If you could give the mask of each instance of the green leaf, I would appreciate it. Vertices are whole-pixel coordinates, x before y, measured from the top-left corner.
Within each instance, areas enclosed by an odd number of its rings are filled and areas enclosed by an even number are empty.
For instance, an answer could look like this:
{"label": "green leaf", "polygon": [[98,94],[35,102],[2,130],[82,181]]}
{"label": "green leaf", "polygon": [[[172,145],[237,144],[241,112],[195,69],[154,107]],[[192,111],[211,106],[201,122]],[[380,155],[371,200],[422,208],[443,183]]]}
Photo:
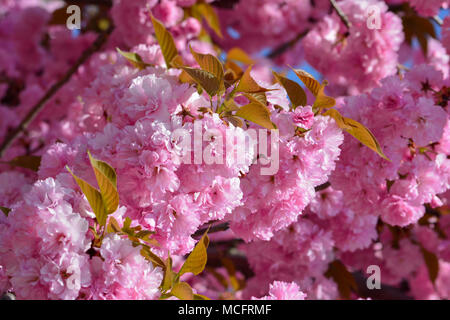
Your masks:
{"label": "green leaf", "polygon": [[147,230],[142,230],[135,234],[136,237],[145,241],[150,241],[151,239],[150,240],[149,236],[155,234],[155,232]]}
{"label": "green leaf", "polygon": [[329,116],[335,120],[337,124],[340,128],[345,129],[349,128],[350,127],[346,124],[345,119],[340,113],[340,112],[335,109],[330,109],[323,113],[324,116]]}
{"label": "green leaf", "polygon": [[131,52],[127,52],[123,51],[118,48],[115,49],[118,51],[119,55],[120,54],[125,58],[135,67],[141,70],[146,68],[147,67],[152,65],[144,62],[139,54]]}
{"label": "green leaf", "polygon": [[134,231],[131,227],[132,219],[128,217],[125,217],[123,224],[122,231],[128,234],[134,235]]}
{"label": "green leaf", "polygon": [[270,91],[272,90],[268,89],[259,86],[257,83],[251,76],[251,72],[252,66],[249,66],[242,76],[238,85],[236,89],[236,92],[252,93],[258,93]]}
{"label": "green leaf", "polygon": [[268,108],[262,104],[257,102],[253,102],[241,107],[234,115],[252,122],[263,127],[267,129],[276,129],[276,126],[272,122],[270,118],[270,112]]}
{"label": "green leaf", "polygon": [[349,299],[352,291],[356,293],[358,289],[356,282],[352,274],[350,273],[342,262],[337,259],[330,264],[325,276],[333,279],[336,283],[341,296],[344,299]]}
{"label": "green leaf", "polygon": [[307,103],[307,99],[306,94],[303,89],[299,84],[294,81],[293,81],[274,71],[272,71],[275,78],[279,83],[286,91],[288,95],[290,100],[294,107],[295,108],[299,106],[305,106]]}
{"label": "green leaf", "polygon": [[313,105],[313,108],[318,109],[327,109],[332,107],[335,106],[336,102],[334,98],[327,96],[321,91],[317,97]]}
{"label": "green leaf", "polygon": [[360,123],[352,119],[344,117],[335,109],[328,109],[323,115],[332,117],[336,122],[339,127],[345,130],[363,144],[371,149],[388,161],[390,161],[383,152],[381,147],[379,143],[375,137],[370,131],[370,130]]}
{"label": "green leaf", "polygon": [[301,70],[292,69],[294,72],[298,77],[305,85],[315,97],[317,96],[321,87],[321,85],[312,75],[305,71]]}
{"label": "green leaf", "polygon": [[235,84],[238,79],[239,79],[237,75],[233,70],[230,69],[226,70],[226,71],[224,75],[224,82],[225,88],[228,88]]}
{"label": "green leaf", "polygon": [[363,144],[371,149],[377,153],[383,158],[388,161],[391,161],[384,154],[380,145],[374,135],[370,131],[370,130],[360,123],[356,121],[349,118],[345,118],[346,126],[347,124],[350,128],[344,129]]}
{"label": "green leaf", "polygon": [[243,121],[239,118],[235,116],[231,115],[232,116],[227,116],[226,119],[232,124],[236,127],[244,128],[244,124]]}
{"label": "green leaf", "polygon": [[210,97],[215,96],[219,91],[221,87],[221,81],[217,78],[211,73],[207,71],[199,69],[183,66],[178,67],[183,70],[199,85],[207,92]]}
{"label": "green leaf", "polygon": [[26,156],[18,156],[8,162],[8,164],[12,165],[12,166],[25,168],[29,169],[33,171],[38,171],[40,166],[41,158],[40,156],[35,156],[30,155]]}
{"label": "green leaf", "polygon": [[260,103],[261,104],[265,106],[267,106],[267,98],[265,93],[264,92],[261,92],[257,93],[243,93],[245,97],[246,97],[252,102]]}
{"label": "green leaf", "polygon": [[181,300],[194,300],[194,295],[191,287],[185,282],[175,283],[170,293],[172,295],[176,297]]}
{"label": "green leaf", "polygon": [[193,297],[194,300],[209,300],[211,299],[203,295],[199,294],[194,294]]}
{"label": "green leaf", "polygon": [[233,47],[235,48],[230,49],[227,54],[227,60],[234,60],[242,63],[248,65],[252,65],[254,62],[252,58],[244,51],[241,49],[237,47]]}
{"label": "green leaf", "polygon": [[190,46],[190,51],[194,58],[197,62],[201,68],[203,70],[207,71],[215,76],[220,80],[222,80],[224,75],[223,67],[221,62],[220,62],[218,58],[211,54],[205,54],[199,53],[195,51]]}
{"label": "green leaf", "polygon": [[[227,61],[225,64],[225,71],[226,69],[224,76],[225,87],[228,88],[232,86],[242,77],[243,73],[242,69],[235,63],[231,61]],[[234,95],[234,91],[232,95]]]}
{"label": "green leaf", "polygon": [[121,231],[121,229],[117,221],[114,217],[110,217],[109,220],[109,222],[107,226],[107,232],[110,233],[117,233]]}
{"label": "green leaf", "polygon": [[[195,84],[194,78],[193,80],[184,70],[181,70],[181,72],[179,76],[179,81],[183,83]],[[182,66],[184,66],[184,62],[181,56],[180,55],[176,55],[172,60],[170,64],[171,64],[172,67],[181,69]]]}
{"label": "green leaf", "polygon": [[110,165],[105,162],[96,159],[88,152],[90,162],[95,174],[100,191],[98,190],[87,182],[75,175],[67,165],[66,168],[69,171],[76,181],[89,203],[96,216],[97,221],[101,226],[105,226],[108,215],[117,209],[119,202],[119,198],[117,190],[117,179],[115,171]]}
{"label": "green leaf", "polygon": [[117,190],[117,178],[115,170],[111,166],[105,162],[93,158],[89,151],[88,152],[90,162],[95,174],[106,209],[108,215],[116,211],[118,207],[119,203],[119,196]]}
{"label": "green leaf", "polygon": [[226,100],[223,102],[227,111],[235,111],[239,110],[239,106],[237,105],[233,99],[228,99],[230,100]]}
{"label": "green leaf", "polygon": [[71,173],[83,193],[86,197],[94,213],[95,213],[97,222],[103,227],[106,223],[107,215],[107,211],[101,193],[95,188],[87,182],[82,179],[78,177],[72,172],[68,166],[66,166],[67,170]]}
{"label": "green leaf", "polygon": [[207,250],[209,243],[209,238],[207,235],[207,231],[205,233],[195,246],[193,250],[189,255],[181,268],[178,273],[178,279],[182,275],[186,273],[192,273],[196,275],[200,274],[204,269],[206,265],[207,259]]}
{"label": "green leaf", "polygon": [[163,260],[151,251],[149,247],[145,245],[141,244],[142,246],[142,248],[140,252],[143,257],[147,260],[151,262],[156,267],[160,267],[163,269],[165,268],[165,264]]}
{"label": "green leaf", "polygon": [[167,68],[172,67],[171,62],[178,54],[177,47],[176,49],[175,43],[171,34],[158,19],[154,18],[151,14],[151,18],[153,25],[154,29],[156,38],[161,48],[162,53],[166,63]]}
{"label": "green leaf", "polygon": [[195,17],[201,21],[201,17],[203,17],[207,23],[210,28],[221,38],[223,38],[223,35],[221,31],[220,22],[217,14],[212,6],[207,3],[200,2],[202,3],[200,3],[195,4],[192,8],[194,18]]}
{"label": "green leaf", "polygon": [[172,288],[176,275],[173,271],[172,266],[172,260],[170,256],[166,259],[165,265],[163,281],[162,280],[161,287],[162,291],[165,292]]}
{"label": "green leaf", "polygon": [[8,213],[12,210],[9,208],[5,208],[7,207],[0,206],[0,210],[7,216],[10,214]]}
{"label": "green leaf", "polygon": [[315,109],[319,109],[319,111],[322,109],[327,109],[333,107],[336,103],[335,99],[326,95],[325,96],[324,90],[325,86],[329,84],[328,83],[325,79],[322,83],[316,96],[316,99],[313,105],[314,110]]}
{"label": "green leaf", "polygon": [[148,245],[139,241],[140,238],[145,241],[154,245],[159,245],[155,239],[148,238],[153,232],[145,230],[141,230],[141,226],[131,227],[132,220],[128,216],[124,220],[122,229],[114,217],[110,217],[109,222],[107,226],[107,233],[116,233],[120,235],[127,235],[132,242],[134,247],[142,246],[140,253],[143,257],[154,265],[154,267],[160,267],[165,270],[166,264],[157,255],[153,253]]}
{"label": "green leaf", "polygon": [[220,90],[221,92],[225,91],[224,82],[224,72],[222,64],[216,56],[209,54],[203,54],[196,52],[190,47],[191,53],[199,65],[201,69],[210,73],[216,77],[220,83]]}
{"label": "green leaf", "polygon": [[432,283],[435,284],[435,282],[438,276],[439,272],[439,261],[437,257],[434,253],[427,250],[423,247],[421,247],[421,251],[428,271],[429,277]]}
{"label": "green leaf", "polygon": [[232,71],[234,75],[235,75],[237,79],[240,79],[244,73],[241,67],[234,62],[229,60],[228,59],[225,63],[225,68],[227,72],[228,72]]}
{"label": "green leaf", "polygon": [[324,88],[329,83],[325,80],[320,84],[312,75],[305,71],[301,70],[292,69],[294,72],[316,98],[316,99],[313,105],[313,109],[325,109],[333,107],[336,103],[335,99],[324,94]]}
{"label": "green leaf", "polygon": [[163,292],[159,298],[159,300],[165,300],[173,296],[169,293],[165,294]]}

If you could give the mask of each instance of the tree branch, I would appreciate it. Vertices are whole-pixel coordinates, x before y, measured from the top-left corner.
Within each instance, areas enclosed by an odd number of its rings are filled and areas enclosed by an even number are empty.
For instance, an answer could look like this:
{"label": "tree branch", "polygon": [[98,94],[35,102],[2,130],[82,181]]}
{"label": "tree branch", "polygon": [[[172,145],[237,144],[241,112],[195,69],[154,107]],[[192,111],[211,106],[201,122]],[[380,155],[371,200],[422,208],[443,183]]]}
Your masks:
{"label": "tree branch", "polygon": [[335,0],[329,0],[332,6],[344,24],[347,28],[348,31],[347,32],[346,37],[349,33],[349,31],[352,25],[348,18],[337,3],[336,2]]}
{"label": "tree branch", "polygon": [[331,186],[331,183],[329,182],[327,182],[323,184],[315,187],[315,192],[318,192],[326,189]]}
{"label": "tree branch", "polygon": [[223,240],[215,240],[210,242],[210,247],[223,247],[234,248],[239,245],[245,243],[244,240],[236,238],[237,239]]}
{"label": "tree branch", "polygon": [[215,233],[228,230],[229,228],[229,223],[227,222],[210,227],[206,227],[198,230],[193,234],[193,237],[201,237],[208,229],[209,228],[208,234],[213,233]]}
{"label": "tree branch", "polygon": [[24,131],[25,131],[45,105],[56,93],[59,89],[65,85],[77,71],[80,66],[90,58],[93,54],[99,50],[106,41],[113,28],[112,28],[100,34],[91,46],[85,50],[77,61],[64,75],[61,79],[51,86],[44,96],[34,105],[19,125],[10,132],[0,146],[0,159],[4,155],[7,150],[20,135]]}
{"label": "tree branch", "polygon": [[301,39],[307,34],[309,30],[307,30],[299,34],[293,39],[280,45],[271,51],[267,56],[267,58],[272,59],[276,58],[284,53],[291,48]]}

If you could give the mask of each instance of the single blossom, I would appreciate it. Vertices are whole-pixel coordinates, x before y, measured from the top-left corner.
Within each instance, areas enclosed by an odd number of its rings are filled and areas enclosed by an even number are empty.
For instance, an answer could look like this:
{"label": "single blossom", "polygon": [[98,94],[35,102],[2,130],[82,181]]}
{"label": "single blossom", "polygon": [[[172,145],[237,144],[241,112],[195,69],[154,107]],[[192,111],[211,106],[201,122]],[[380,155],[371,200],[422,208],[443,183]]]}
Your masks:
{"label": "single blossom", "polygon": [[314,114],[310,105],[305,107],[298,107],[292,114],[292,120],[295,125],[302,128],[307,130],[310,129],[314,121]]}

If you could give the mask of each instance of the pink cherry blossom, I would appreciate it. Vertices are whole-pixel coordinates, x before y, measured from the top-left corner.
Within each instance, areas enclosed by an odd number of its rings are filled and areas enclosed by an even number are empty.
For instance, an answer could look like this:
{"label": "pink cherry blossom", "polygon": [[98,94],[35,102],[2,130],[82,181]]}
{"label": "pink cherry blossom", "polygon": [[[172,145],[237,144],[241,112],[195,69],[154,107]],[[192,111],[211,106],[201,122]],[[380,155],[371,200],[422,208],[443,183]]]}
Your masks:
{"label": "pink cherry blossom", "polygon": [[270,285],[269,295],[261,298],[258,300],[304,300],[307,295],[301,292],[297,284],[293,283],[288,283],[276,281]]}

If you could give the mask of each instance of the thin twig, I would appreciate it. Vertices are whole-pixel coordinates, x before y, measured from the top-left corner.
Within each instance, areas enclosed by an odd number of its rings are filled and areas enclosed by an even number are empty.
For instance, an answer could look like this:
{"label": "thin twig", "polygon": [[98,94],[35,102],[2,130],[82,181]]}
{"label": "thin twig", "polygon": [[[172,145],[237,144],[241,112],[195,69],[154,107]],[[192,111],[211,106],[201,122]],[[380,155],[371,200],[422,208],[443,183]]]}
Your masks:
{"label": "thin twig", "polygon": [[[226,222],[224,223],[223,223],[210,227],[209,228],[208,234],[213,233],[215,233],[228,230],[229,228],[229,224],[230,223]],[[197,230],[193,235],[193,237],[198,237],[203,235],[208,229],[208,227]]]}
{"label": "thin twig", "polygon": [[87,61],[89,57],[100,49],[107,39],[112,30],[111,27],[108,31],[101,33],[90,47],[85,50],[77,61],[64,75],[59,81],[52,85],[46,93],[31,109],[18,126],[11,131],[5,139],[0,147],[0,159],[7,150],[20,135],[24,131],[25,131],[38,114],[43,108],[48,100],[54,96],[56,92],[68,82],[82,64]]}
{"label": "thin twig", "polygon": [[332,6],[344,24],[347,28],[347,33],[349,33],[349,31],[352,25],[345,13],[342,10],[335,0],[329,0]]}
{"label": "thin twig", "polygon": [[440,26],[444,25],[443,24],[443,20],[438,16],[433,16],[431,19],[435,22]]}
{"label": "thin twig", "polygon": [[327,182],[323,184],[315,187],[315,192],[318,192],[326,189],[331,186],[331,183],[329,182]]}
{"label": "thin twig", "polygon": [[209,246],[212,248],[215,247],[221,247],[234,248],[241,244],[245,243],[245,241],[241,239],[235,238],[236,239],[224,240],[218,240],[210,241],[210,242]]}
{"label": "thin twig", "polygon": [[[229,224],[230,223],[226,222],[224,223],[218,224],[214,226],[202,228],[196,231],[193,235],[193,237],[200,237],[209,229],[208,233],[215,233],[228,230],[229,228]],[[323,184],[316,187],[315,186],[315,191],[318,192],[327,188],[331,185],[330,182],[327,182]]]}
{"label": "thin twig", "polygon": [[273,59],[281,55],[285,52],[291,48],[301,39],[307,34],[309,30],[307,30],[299,34],[293,39],[280,45],[271,51],[267,56],[267,58],[272,59]]}
{"label": "thin twig", "polygon": [[112,7],[113,3],[112,0],[72,0],[69,2],[70,1],[65,1],[71,3],[69,4],[86,5],[101,5],[109,7]]}

